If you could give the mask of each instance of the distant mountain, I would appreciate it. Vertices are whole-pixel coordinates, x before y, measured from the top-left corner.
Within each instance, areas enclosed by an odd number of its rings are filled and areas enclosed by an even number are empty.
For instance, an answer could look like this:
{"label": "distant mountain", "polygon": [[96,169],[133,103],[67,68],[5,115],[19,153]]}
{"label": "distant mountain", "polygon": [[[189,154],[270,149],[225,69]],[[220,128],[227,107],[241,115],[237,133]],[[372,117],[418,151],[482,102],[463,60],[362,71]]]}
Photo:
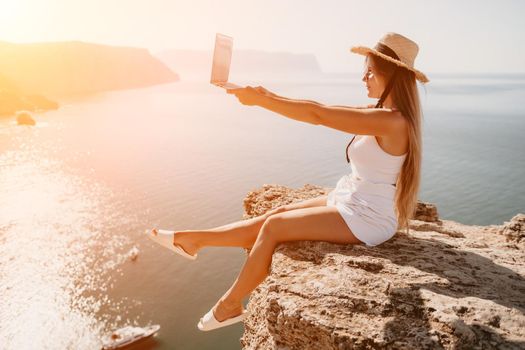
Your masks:
{"label": "distant mountain", "polygon": [[59,42],[24,44],[16,44],[4,42],[0,42],[0,74],[17,86],[20,91],[26,94],[41,94],[53,98],[65,95],[74,94],[90,93],[102,91],[142,87],[176,81],[180,78],[163,63],[151,55],[147,49],[127,47],[120,47],[74,41],[69,42]]}
{"label": "distant mountain", "polygon": [[[298,76],[306,74],[318,74],[322,73],[320,66],[314,54],[297,54],[285,52],[270,52],[254,50],[233,50],[230,72],[230,77],[235,77],[255,79],[262,77],[281,77],[285,76],[289,77]],[[209,80],[213,56],[213,51],[199,50],[186,50],[174,49],[157,53],[156,55],[171,68],[176,70],[180,75],[182,81],[187,77],[193,78],[196,77]]]}

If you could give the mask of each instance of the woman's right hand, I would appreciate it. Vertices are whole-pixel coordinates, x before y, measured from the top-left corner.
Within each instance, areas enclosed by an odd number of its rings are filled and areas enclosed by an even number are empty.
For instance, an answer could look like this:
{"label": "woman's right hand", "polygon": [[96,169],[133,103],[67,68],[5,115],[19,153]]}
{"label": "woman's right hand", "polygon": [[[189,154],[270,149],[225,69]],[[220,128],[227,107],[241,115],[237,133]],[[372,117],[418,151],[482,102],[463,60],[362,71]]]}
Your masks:
{"label": "woman's right hand", "polygon": [[258,86],[254,89],[258,92],[267,96],[272,97],[278,97],[278,95],[274,93],[273,93],[265,88],[261,86]]}
{"label": "woman's right hand", "polygon": [[234,94],[242,104],[250,106],[259,105],[263,99],[263,94],[259,92],[256,88],[249,86],[244,87],[236,88],[225,90],[229,94]]}

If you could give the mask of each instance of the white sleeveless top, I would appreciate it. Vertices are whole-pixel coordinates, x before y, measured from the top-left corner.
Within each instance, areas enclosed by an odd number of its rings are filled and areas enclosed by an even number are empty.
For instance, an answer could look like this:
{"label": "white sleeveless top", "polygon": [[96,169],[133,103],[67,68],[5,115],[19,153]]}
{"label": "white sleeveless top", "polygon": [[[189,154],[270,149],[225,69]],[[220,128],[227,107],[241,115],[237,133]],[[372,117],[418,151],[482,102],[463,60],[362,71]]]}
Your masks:
{"label": "white sleeveless top", "polygon": [[378,184],[391,184],[395,186],[401,168],[406,157],[407,153],[399,156],[392,155],[386,152],[382,149],[374,135],[357,135],[349,149],[349,155],[352,174],[361,179]]}
{"label": "white sleeveless top", "polygon": [[356,237],[369,246],[375,246],[389,239],[395,234],[398,224],[394,209],[395,185],[400,171],[406,157],[407,153],[399,156],[392,155],[384,151],[378,143],[375,135],[357,135],[348,150],[352,172],[340,178],[335,188],[328,194],[327,205],[336,207]]}

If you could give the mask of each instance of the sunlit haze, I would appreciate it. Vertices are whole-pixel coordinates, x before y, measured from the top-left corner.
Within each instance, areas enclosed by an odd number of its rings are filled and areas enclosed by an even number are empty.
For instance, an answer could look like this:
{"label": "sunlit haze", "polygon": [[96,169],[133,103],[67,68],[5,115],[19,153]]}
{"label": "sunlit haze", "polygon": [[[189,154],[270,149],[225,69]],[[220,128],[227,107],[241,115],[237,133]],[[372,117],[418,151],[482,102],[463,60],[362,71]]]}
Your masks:
{"label": "sunlit haze", "polygon": [[[305,343],[321,349],[399,345],[406,348],[516,348],[525,343],[525,241],[523,237],[525,205],[525,116],[520,102],[525,95],[524,1],[306,0],[0,0],[0,350],[101,349],[105,342],[129,341],[119,332],[153,330],[132,349],[150,350],[195,349],[202,350],[272,348],[300,348]],[[403,69],[387,82],[379,60],[369,61],[372,74],[364,75],[365,56],[350,52],[352,45],[373,47],[388,31],[402,34],[420,45],[414,66],[429,78],[429,83],[413,85]],[[395,193],[417,193],[417,207],[409,227],[395,231]],[[212,319],[239,320],[209,335],[201,331],[211,312]],[[248,319],[236,318],[240,299],[248,311]],[[177,232],[158,237],[152,228]],[[231,84],[262,87],[231,90]],[[408,196],[407,205],[415,204],[416,197]],[[231,301],[231,316],[223,313]],[[196,256],[192,262],[181,251]]]}
{"label": "sunlit haze", "polygon": [[77,0],[2,0],[0,6],[0,41],[19,42],[33,42],[73,40],[148,48],[153,53],[169,49],[189,49],[212,50],[215,32],[221,32],[235,37],[235,48],[315,54],[323,71],[338,71],[359,72],[363,58],[348,52],[349,46],[360,44],[373,45],[385,31],[393,31],[403,34],[417,42],[421,50],[415,65],[425,72],[523,72],[525,49],[519,43],[525,41],[521,18],[525,10],[525,3],[520,1],[373,1],[245,1],[237,0],[209,1],[152,0],[148,1],[104,0],[81,1]]}

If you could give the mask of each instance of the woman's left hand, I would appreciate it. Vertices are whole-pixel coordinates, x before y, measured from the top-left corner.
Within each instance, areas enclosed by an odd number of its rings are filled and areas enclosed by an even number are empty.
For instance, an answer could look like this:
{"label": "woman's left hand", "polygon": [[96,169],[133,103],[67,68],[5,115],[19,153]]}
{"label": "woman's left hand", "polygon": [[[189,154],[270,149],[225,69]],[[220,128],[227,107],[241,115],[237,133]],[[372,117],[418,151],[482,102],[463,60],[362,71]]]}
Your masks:
{"label": "woman's left hand", "polygon": [[254,88],[250,86],[247,86],[243,88],[230,89],[226,89],[228,94],[234,94],[242,104],[251,106],[254,105],[258,105],[262,99],[265,95],[259,92]]}

